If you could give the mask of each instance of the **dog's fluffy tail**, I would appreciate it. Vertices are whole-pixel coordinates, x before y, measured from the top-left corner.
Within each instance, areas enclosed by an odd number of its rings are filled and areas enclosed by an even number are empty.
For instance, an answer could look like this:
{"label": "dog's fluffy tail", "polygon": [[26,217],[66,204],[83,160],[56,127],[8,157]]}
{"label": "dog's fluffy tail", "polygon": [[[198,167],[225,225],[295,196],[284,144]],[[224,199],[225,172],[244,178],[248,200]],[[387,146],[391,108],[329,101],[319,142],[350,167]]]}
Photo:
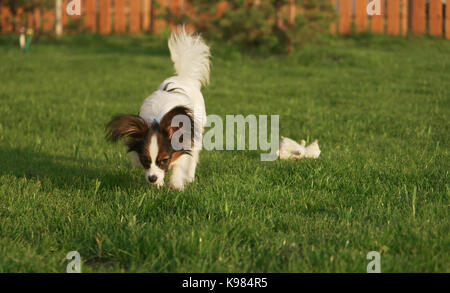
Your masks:
{"label": "dog's fluffy tail", "polygon": [[172,60],[174,63],[175,70],[178,76],[200,82],[200,84],[205,86],[209,84],[210,60],[210,49],[199,35],[188,34],[183,26],[178,28],[178,32],[172,32],[168,44]]}

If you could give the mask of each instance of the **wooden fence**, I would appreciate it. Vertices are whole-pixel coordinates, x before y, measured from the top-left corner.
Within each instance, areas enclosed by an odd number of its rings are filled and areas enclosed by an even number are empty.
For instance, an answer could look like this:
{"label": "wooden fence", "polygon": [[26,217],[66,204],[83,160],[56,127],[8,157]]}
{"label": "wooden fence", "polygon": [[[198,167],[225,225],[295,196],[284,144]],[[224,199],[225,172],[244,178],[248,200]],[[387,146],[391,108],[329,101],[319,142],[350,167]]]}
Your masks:
{"label": "wooden fence", "polygon": [[427,33],[436,36],[444,36],[450,40],[450,5],[446,4],[449,0],[380,0],[381,8],[381,15],[368,16],[366,8],[369,1],[363,0],[333,0],[337,6],[338,18],[338,22],[331,27],[332,32],[338,32],[342,34],[348,34],[354,30],[356,32],[362,32],[369,31],[373,33],[384,33],[392,35],[405,35],[409,32],[418,35],[423,35]]}
{"label": "wooden fence", "polygon": [[[405,35],[409,33],[419,35],[430,34],[436,36],[444,36],[450,40],[450,0],[380,0],[381,6],[381,15],[368,16],[366,10],[367,5],[372,0],[330,0],[335,4],[338,17],[336,22],[332,24],[330,29],[331,33],[349,34],[353,31],[359,33],[368,31],[376,34]],[[159,33],[164,28],[176,25],[161,18],[164,8],[176,15],[194,13],[195,9],[185,0],[81,0],[81,16],[68,16],[65,10],[68,1],[63,1],[62,23],[66,31],[73,32],[84,30],[95,33],[106,34],[115,33],[119,34],[126,33],[135,34],[145,32]],[[14,21],[11,11],[3,4],[0,8],[0,24],[2,33],[13,33],[13,23],[20,24],[15,26],[17,31],[21,25],[48,32],[54,31],[55,23],[55,11],[37,7],[34,11],[24,11],[18,8]],[[217,5],[218,15],[222,14],[227,5],[223,1]],[[289,9],[289,19],[296,17],[291,12],[296,13],[292,3]]]}

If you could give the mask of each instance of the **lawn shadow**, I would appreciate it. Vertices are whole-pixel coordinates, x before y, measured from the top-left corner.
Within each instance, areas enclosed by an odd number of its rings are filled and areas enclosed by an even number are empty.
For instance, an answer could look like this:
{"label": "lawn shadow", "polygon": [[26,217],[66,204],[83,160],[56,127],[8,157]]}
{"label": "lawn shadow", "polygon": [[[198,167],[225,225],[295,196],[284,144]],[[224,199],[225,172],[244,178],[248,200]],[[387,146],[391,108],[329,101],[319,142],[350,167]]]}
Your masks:
{"label": "lawn shadow", "polygon": [[[166,37],[149,35],[128,35],[124,36],[104,35],[84,33],[74,35],[66,36],[59,38],[49,35],[42,35],[38,41],[33,42],[32,46],[33,50],[42,47],[47,49],[52,47],[58,49],[58,51],[69,49],[70,53],[77,52],[100,54],[113,54],[130,55],[134,56],[138,55],[159,56],[168,57],[170,56]],[[13,50],[17,50],[16,38],[9,35],[2,35],[0,38],[0,46]]]}
{"label": "lawn shadow", "polygon": [[102,162],[89,159],[78,158],[67,156],[55,155],[39,152],[24,148],[12,148],[5,146],[0,146],[0,160],[2,164],[0,171],[0,175],[12,175],[18,178],[36,179],[49,182],[50,185],[64,190],[73,190],[75,185],[75,189],[86,190],[92,189],[93,184],[96,180],[100,181],[102,188],[110,189],[114,189],[118,188],[127,190],[141,188],[145,183],[142,178],[136,178],[136,175],[130,169],[124,168],[114,168],[113,171],[103,166]]}
{"label": "lawn shadow", "polygon": [[126,55],[145,55],[169,57],[170,55],[167,46],[167,39],[157,36],[146,35],[128,36],[123,36],[119,38],[115,36],[88,34],[82,34],[61,40],[52,40],[51,43],[70,47],[72,50],[75,49],[84,51],[88,50],[94,53],[101,54],[106,54],[110,53]]}

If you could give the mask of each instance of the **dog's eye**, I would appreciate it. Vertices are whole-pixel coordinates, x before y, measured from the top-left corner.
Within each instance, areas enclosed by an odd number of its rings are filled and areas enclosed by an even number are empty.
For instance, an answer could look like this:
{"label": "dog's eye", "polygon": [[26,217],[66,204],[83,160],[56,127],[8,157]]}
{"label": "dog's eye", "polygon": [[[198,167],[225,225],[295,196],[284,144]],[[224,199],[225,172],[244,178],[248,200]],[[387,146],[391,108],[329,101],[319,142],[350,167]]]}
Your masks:
{"label": "dog's eye", "polygon": [[170,159],[166,158],[160,161],[162,162],[159,163],[163,164],[167,164],[169,161],[169,160]]}

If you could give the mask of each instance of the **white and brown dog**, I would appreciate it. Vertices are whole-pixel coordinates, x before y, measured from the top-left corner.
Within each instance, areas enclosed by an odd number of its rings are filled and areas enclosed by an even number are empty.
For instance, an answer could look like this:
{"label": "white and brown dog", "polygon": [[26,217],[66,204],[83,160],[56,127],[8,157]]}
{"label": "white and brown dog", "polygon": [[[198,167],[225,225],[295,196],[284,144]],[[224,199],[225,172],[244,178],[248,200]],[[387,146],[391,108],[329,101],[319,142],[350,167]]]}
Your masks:
{"label": "white and brown dog", "polygon": [[201,87],[209,83],[210,59],[210,50],[200,36],[186,33],[185,29],[181,28],[178,32],[173,32],[168,42],[171,57],[177,75],[164,80],[157,90],[144,100],[138,115],[117,115],[107,124],[107,138],[114,143],[123,138],[133,163],[142,165],[145,169],[145,177],[147,181],[160,187],[164,185],[164,176],[167,171],[171,169],[170,187],[181,191],[187,183],[193,181],[201,147],[201,137],[206,121],[206,114],[204,101],[201,91]]}

